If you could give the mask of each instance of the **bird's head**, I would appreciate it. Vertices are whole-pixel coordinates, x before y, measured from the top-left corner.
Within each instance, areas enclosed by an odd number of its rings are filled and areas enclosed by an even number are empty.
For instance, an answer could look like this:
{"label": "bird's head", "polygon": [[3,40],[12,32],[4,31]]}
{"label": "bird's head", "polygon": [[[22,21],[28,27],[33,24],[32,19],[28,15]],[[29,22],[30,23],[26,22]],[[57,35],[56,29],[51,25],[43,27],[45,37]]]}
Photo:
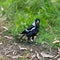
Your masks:
{"label": "bird's head", "polygon": [[35,23],[35,24],[39,24],[40,23],[40,19],[38,18],[36,18]]}
{"label": "bird's head", "polygon": [[39,25],[40,21],[40,19],[36,18],[36,20],[34,21],[32,25],[34,26]]}

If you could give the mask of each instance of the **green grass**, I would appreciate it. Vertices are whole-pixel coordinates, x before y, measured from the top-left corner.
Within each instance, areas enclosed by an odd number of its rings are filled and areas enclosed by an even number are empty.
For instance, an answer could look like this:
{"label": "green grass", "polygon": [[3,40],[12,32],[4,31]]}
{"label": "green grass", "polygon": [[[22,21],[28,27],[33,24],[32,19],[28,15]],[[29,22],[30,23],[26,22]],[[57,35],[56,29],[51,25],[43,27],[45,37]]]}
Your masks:
{"label": "green grass", "polygon": [[[40,18],[41,20],[40,26],[40,30],[39,35],[36,40],[38,42],[36,43],[41,43],[45,41],[51,45],[51,46],[55,46],[55,44],[51,43],[55,40],[53,39],[56,38],[60,40],[60,2],[59,2],[56,0],[55,2],[51,2],[51,0],[23,0],[25,1],[21,0],[17,0],[19,1],[13,0],[8,0],[10,1],[6,0],[4,1],[2,0],[0,2],[1,7],[2,6],[3,6],[5,14],[6,14],[7,18],[9,21],[8,29],[9,27],[9,32],[15,36],[16,35],[20,33],[30,25],[31,25],[31,24],[36,18]],[[59,47],[60,45],[60,44],[58,45]],[[1,10],[0,12],[2,13]]]}

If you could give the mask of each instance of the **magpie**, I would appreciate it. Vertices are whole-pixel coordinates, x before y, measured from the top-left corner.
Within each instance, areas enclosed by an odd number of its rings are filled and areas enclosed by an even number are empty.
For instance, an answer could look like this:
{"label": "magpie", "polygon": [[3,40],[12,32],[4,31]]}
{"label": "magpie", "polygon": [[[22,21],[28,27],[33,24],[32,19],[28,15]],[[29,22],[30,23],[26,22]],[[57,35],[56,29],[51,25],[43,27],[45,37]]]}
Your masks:
{"label": "magpie", "polygon": [[23,34],[23,35],[20,39],[24,38],[22,37],[26,35],[28,39],[27,39],[29,42],[31,37],[33,41],[34,39],[34,38],[37,34],[39,31],[39,27],[40,19],[38,18],[36,18],[34,22],[33,22],[31,26],[24,30],[21,34]]}

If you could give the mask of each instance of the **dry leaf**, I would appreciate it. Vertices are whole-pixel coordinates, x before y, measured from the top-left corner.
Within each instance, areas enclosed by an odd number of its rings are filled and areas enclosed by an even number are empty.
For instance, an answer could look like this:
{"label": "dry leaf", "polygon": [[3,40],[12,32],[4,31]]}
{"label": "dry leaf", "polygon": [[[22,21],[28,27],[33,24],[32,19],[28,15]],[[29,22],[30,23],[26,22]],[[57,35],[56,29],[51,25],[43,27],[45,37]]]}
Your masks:
{"label": "dry leaf", "polygon": [[15,59],[15,58],[24,57],[19,55],[14,56],[10,55],[6,55],[9,57]]}
{"label": "dry leaf", "polygon": [[51,55],[44,52],[41,52],[42,57],[52,58],[55,57]]}
{"label": "dry leaf", "polygon": [[31,59],[31,54],[29,52],[26,56],[26,58]]}
{"label": "dry leaf", "polygon": [[11,36],[3,36],[6,38],[12,40],[14,38]]}
{"label": "dry leaf", "polygon": [[40,60],[40,57],[38,52],[36,51],[34,52],[37,54],[37,58]]}
{"label": "dry leaf", "polygon": [[60,55],[60,48],[58,48],[58,55]]}
{"label": "dry leaf", "polygon": [[27,48],[22,48],[24,47],[19,46],[20,50],[27,50]]}
{"label": "dry leaf", "polygon": [[1,45],[4,43],[0,42],[0,46]]}
{"label": "dry leaf", "polygon": [[33,50],[34,49],[30,49],[31,53]]}
{"label": "dry leaf", "polygon": [[60,48],[58,48],[59,53],[60,52]]}
{"label": "dry leaf", "polygon": [[13,55],[16,55],[17,53],[18,52],[14,50],[13,53]]}
{"label": "dry leaf", "polygon": [[3,29],[8,30],[8,28],[4,26],[1,26]]}
{"label": "dry leaf", "polygon": [[60,58],[59,58],[56,60],[60,60]]}
{"label": "dry leaf", "polygon": [[32,57],[32,59],[36,56],[35,53]]}
{"label": "dry leaf", "polygon": [[56,43],[60,43],[60,40],[57,40],[52,42],[55,44]]}
{"label": "dry leaf", "polygon": [[6,51],[5,54],[6,55],[14,51],[12,50],[10,51]]}

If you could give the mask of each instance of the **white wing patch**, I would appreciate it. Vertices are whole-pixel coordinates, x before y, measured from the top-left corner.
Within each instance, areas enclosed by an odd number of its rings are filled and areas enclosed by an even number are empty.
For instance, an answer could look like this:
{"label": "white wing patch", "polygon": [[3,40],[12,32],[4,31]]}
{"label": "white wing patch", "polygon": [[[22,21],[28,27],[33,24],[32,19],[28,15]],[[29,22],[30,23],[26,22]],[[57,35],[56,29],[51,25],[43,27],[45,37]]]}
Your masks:
{"label": "white wing patch", "polygon": [[26,28],[26,32],[29,32],[31,30],[27,30]]}
{"label": "white wing patch", "polygon": [[34,21],[32,25],[34,26],[31,30],[26,29],[26,33],[27,32],[34,30],[36,25],[35,24],[35,23]]}
{"label": "white wing patch", "polygon": [[31,31],[35,29],[35,28],[34,26],[31,30]]}
{"label": "white wing patch", "polygon": [[26,28],[26,32],[27,32],[31,31],[35,29],[35,28],[34,26],[31,30],[27,30]]}

